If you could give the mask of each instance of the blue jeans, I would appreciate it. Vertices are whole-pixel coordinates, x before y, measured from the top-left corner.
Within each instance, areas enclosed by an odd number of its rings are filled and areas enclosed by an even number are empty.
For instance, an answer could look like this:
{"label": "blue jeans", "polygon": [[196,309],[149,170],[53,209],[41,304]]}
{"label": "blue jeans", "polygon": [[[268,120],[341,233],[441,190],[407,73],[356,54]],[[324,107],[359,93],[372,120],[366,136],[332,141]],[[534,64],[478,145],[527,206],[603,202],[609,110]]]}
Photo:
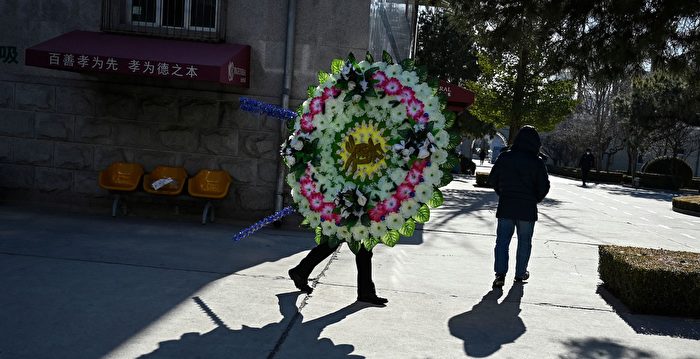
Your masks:
{"label": "blue jeans", "polygon": [[509,249],[509,245],[514,232],[517,227],[517,234],[518,242],[516,258],[516,268],[515,277],[522,277],[526,273],[531,252],[532,244],[532,239],[535,221],[527,221],[498,218],[495,252],[494,270],[497,275],[504,275],[508,272]]}

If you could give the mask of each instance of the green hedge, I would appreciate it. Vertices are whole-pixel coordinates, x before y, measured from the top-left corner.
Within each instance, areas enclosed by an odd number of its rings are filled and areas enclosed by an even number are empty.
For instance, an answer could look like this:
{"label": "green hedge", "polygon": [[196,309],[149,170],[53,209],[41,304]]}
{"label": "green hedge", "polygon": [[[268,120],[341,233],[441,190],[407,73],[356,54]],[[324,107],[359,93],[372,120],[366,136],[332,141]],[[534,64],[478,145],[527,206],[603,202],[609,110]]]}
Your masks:
{"label": "green hedge", "polygon": [[645,248],[612,246],[599,246],[599,273],[606,289],[613,294],[629,308],[632,312],[637,313],[680,316],[700,318],[700,253],[649,249]]}
{"label": "green hedge", "polygon": [[672,206],[679,209],[693,211],[700,213],[700,196],[682,196],[678,197],[674,197],[672,200]]}
{"label": "green hedge", "polygon": [[475,175],[476,181],[476,185],[482,187],[491,187],[488,181],[489,176],[490,172],[485,172],[477,171]]}
{"label": "green hedge", "polygon": [[684,179],[678,176],[667,175],[650,173],[636,173],[640,180],[639,184],[644,187],[648,187],[652,188],[663,189],[677,190],[681,187],[684,182]]}
{"label": "green hedge", "polygon": [[[593,182],[616,183],[622,183],[624,172],[611,171],[609,172],[603,171],[591,170],[589,173],[588,180]],[[579,179],[582,178],[580,169],[576,168],[566,167],[557,167],[549,166],[549,173],[557,175]]]}
{"label": "green hedge", "polygon": [[669,157],[661,157],[650,161],[642,167],[642,172],[666,175],[677,177],[680,182],[679,187],[689,185],[692,180],[693,172],[690,166],[684,161],[682,159]]}

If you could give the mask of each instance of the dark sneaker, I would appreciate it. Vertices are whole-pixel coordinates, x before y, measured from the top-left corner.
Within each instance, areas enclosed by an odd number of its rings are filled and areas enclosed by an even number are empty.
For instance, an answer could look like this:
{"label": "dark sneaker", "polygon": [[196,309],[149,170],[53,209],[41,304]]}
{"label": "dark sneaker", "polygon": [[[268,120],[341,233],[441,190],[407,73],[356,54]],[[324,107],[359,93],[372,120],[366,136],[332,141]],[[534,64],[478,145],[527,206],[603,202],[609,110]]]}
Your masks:
{"label": "dark sneaker", "polygon": [[375,295],[373,296],[366,296],[358,297],[356,301],[363,302],[381,306],[385,306],[388,301],[386,298],[379,297]]}
{"label": "dark sneaker", "polygon": [[296,272],[294,268],[293,268],[288,271],[289,276],[293,280],[295,287],[299,289],[299,290],[308,294],[311,294],[313,290],[308,284],[308,278],[305,278],[298,273]]}
{"label": "dark sneaker", "polygon": [[520,283],[521,283],[529,279],[530,275],[529,276],[529,271],[526,271],[524,275],[520,277],[518,276],[517,275],[514,279],[515,282]]}
{"label": "dark sneaker", "polygon": [[497,274],[492,286],[494,288],[499,288],[504,286],[505,282],[505,275],[499,275]]}

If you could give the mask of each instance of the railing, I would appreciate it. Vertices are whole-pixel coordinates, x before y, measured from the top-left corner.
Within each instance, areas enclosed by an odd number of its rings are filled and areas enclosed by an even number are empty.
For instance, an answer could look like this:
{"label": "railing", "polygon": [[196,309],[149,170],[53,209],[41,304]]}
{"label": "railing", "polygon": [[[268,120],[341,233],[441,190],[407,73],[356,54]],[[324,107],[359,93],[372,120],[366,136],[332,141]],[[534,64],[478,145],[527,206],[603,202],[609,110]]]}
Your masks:
{"label": "railing", "polygon": [[122,33],[134,33],[162,37],[218,42],[225,40],[227,0],[102,0],[102,31]]}

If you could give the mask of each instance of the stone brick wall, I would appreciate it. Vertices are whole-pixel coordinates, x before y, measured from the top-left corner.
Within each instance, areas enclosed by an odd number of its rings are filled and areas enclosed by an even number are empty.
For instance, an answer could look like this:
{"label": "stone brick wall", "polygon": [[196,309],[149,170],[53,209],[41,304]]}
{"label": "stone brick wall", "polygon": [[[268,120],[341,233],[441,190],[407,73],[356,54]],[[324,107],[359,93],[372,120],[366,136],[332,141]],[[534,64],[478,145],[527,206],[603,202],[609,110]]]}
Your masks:
{"label": "stone brick wall", "polygon": [[[230,194],[217,208],[217,215],[247,219],[257,218],[273,209],[280,140],[278,120],[239,111],[239,96],[247,96],[271,103],[279,103],[283,78],[287,1],[271,0],[228,0],[227,42],[251,45],[251,88],[243,89],[223,85],[119,76],[83,74],[23,66],[25,48],[72,30],[99,31],[101,11],[100,2],[92,0],[27,0],[0,2],[0,32],[13,35],[0,46],[16,46],[19,53],[19,64],[0,64],[0,198],[32,202],[56,202],[75,206],[109,207],[110,195],[97,186],[98,173],[114,161],[140,162],[147,172],[159,165],[183,166],[191,176],[203,168],[224,169],[234,177]],[[298,0],[294,73],[291,103],[294,107],[306,97],[306,87],[315,83],[318,70],[329,68],[331,60],[353,52],[361,56],[367,50],[369,39],[369,0],[348,1],[336,0]],[[147,201],[148,196],[141,196],[140,201]],[[22,27],[33,31],[18,31]]]}

